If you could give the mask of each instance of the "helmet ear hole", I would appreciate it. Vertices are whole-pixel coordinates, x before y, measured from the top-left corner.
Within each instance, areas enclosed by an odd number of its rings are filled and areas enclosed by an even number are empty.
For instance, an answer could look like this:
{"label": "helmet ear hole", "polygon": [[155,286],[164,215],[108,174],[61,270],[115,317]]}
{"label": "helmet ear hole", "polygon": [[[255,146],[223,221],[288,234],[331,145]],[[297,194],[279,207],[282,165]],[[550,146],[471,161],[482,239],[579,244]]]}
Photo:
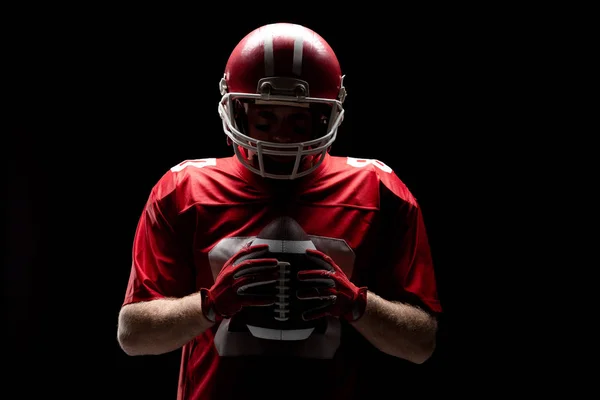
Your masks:
{"label": "helmet ear hole", "polygon": [[311,104],[311,111],[314,130],[313,137],[314,139],[325,136],[328,131],[330,118],[332,109],[330,106],[323,104]]}

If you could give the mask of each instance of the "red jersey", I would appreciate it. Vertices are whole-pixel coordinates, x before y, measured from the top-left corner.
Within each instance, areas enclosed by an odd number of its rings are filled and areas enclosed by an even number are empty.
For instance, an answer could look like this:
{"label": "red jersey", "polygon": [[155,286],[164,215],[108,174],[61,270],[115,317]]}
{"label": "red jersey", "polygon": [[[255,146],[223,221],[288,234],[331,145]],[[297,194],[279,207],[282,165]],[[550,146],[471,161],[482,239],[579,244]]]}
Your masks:
{"label": "red jersey", "polygon": [[[327,155],[324,161],[314,173],[295,181],[264,181],[239,163],[236,157],[184,161],[166,172],[153,188],[139,222],[134,239],[132,272],[123,304],[169,297],[182,297],[211,286],[225,261],[256,236],[265,226],[278,217],[288,216],[296,220],[319,249],[331,256],[357,286],[367,286],[369,290],[388,300],[400,300],[437,312],[441,312],[428,240],[420,207],[408,188],[389,167],[379,161]],[[287,342],[274,357],[268,340],[255,338],[250,332],[234,327],[230,320],[225,320],[200,335],[183,347],[177,398],[188,400],[245,397],[289,397],[349,399],[365,390],[367,371],[373,367],[366,357],[377,351],[347,323],[332,319],[326,334],[317,335],[304,343]]]}

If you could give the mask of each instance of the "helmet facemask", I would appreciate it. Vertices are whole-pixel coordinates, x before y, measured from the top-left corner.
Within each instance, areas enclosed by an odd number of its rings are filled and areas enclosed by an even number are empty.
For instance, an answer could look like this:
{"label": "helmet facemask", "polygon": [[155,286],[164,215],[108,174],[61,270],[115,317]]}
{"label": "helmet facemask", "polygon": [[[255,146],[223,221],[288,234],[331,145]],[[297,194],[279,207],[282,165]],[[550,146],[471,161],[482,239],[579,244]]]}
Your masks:
{"label": "helmet facemask", "polygon": [[[308,175],[319,167],[336,138],[338,129],[344,117],[343,101],[345,97],[345,90],[342,84],[339,99],[329,99],[310,96],[308,83],[300,79],[283,77],[274,77],[264,78],[259,80],[256,93],[228,92],[225,76],[220,83],[222,97],[218,107],[218,111],[223,123],[224,132],[232,143],[235,154],[245,167],[262,177],[276,179],[294,179]],[[326,126],[319,129],[318,125],[313,127],[315,134],[311,140],[291,143],[282,143],[257,139],[248,135],[239,118],[240,104],[247,106],[247,103],[277,105],[308,108],[312,111],[327,109],[330,116],[325,116]],[[290,157],[292,161],[288,171],[284,172],[268,170],[269,161],[265,155],[270,155]],[[320,118],[322,112],[315,111]]]}

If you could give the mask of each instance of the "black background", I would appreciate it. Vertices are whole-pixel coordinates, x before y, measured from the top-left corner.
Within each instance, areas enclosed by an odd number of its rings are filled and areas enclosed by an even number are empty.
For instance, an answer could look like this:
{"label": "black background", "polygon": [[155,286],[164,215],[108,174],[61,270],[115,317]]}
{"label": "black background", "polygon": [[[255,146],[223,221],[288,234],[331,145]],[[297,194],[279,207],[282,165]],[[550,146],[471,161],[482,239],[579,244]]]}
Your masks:
{"label": "black background", "polygon": [[[179,365],[179,352],[153,357],[126,357],[116,342],[117,317],[129,276],[132,239],[140,212],[153,184],[170,167],[187,158],[230,156],[217,112],[218,86],[230,51],[245,34],[262,24],[281,21],[302,23],[320,33],[336,51],[346,77],[346,117],[331,154],[380,159],[391,167],[413,192],[423,208],[437,270],[440,299],[445,310],[437,353],[421,370],[435,384],[424,389],[453,395],[472,391],[472,382],[497,379],[491,368],[506,345],[497,331],[503,329],[492,310],[498,300],[493,293],[499,259],[488,251],[491,239],[482,229],[501,221],[503,213],[487,204],[494,195],[487,184],[498,171],[490,158],[500,147],[500,134],[506,127],[509,106],[501,100],[511,86],[517,48],[506,54],[516,28],[499,20],[493,10],[380,8],[375,6],[327,11],[309,5],[288,12],[253,8],[246,11],[227,4],[215,4],[215,9],[81,8],[19,10],[5,15],[8,25],[4,63],[9,68],[4,81],[8,83],[10,127],[2,145],[5,165],[7,246],[3,285],[8,383],[22,393],[43,393],[78,398],[77,392],[111,394],[116,398],[173,398]],[[510,384],[516,376],[503,377]]]}

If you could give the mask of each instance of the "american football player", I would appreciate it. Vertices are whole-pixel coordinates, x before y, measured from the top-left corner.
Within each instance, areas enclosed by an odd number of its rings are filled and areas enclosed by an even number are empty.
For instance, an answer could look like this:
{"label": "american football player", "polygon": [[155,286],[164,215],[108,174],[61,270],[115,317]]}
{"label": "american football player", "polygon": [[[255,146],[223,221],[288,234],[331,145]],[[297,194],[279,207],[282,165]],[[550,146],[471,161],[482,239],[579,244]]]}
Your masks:
{"label": "american football player", "polygon": [[437,319],[441,309],[428,239],[420,206],[407,187],[390,167],[380,160],[330,155],[330,151],[344,117],[345,84],[338,57],[322,36],[307,27],[289,23],[274,23],[254,29],[233,48],[218,86],[222,95],[218,108],[226,140],[233,149],[231,157],[185,160],[169,169],[152,188],[135,233],[130,277],[118,322],[118,341],[127,355],[153,355],[182,349],[178,398],[189,400],[247,397],[352,399],[363,396],[372,376],[371,360],[378,354],[420,365],[430,358],[436,346]]}

